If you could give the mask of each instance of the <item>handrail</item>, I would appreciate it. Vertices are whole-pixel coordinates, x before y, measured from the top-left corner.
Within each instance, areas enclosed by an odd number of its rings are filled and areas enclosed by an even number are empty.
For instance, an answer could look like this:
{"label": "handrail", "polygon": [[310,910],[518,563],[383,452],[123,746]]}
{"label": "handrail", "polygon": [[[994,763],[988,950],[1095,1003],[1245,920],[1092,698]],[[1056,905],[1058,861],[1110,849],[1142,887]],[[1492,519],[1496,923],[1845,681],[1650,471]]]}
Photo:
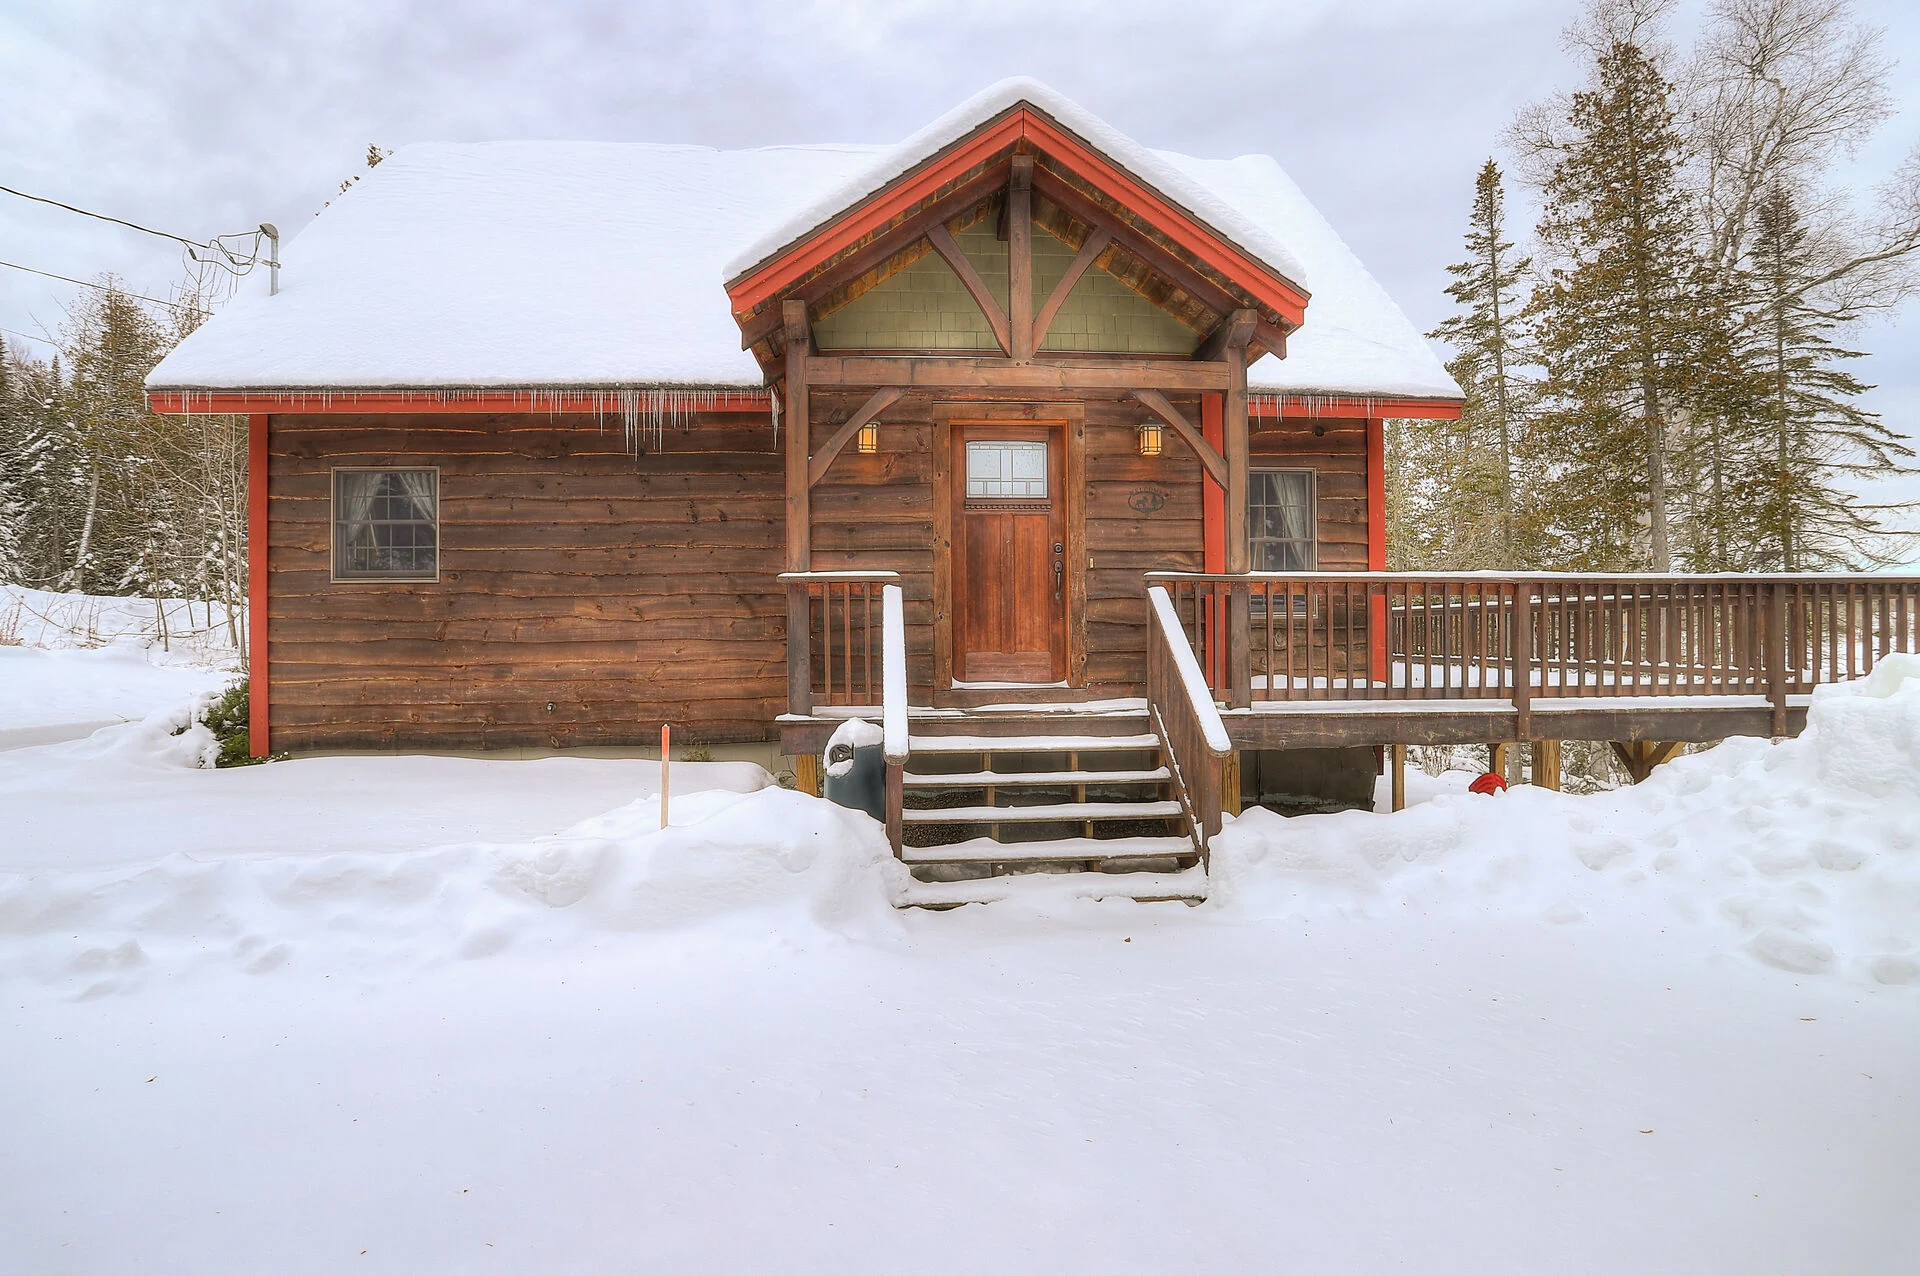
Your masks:
{"label": "handrail", "polygon": [[1208,858],[1210,837],[1220,831],[1225,770],[1223,762],[1232,752],[1231,740],[1166,589],[1156,584],[1147,590],[1153,619],[1149,638],[1146,687],[1150,725],[1160,740],[1175,791],[1188,825],[1189,835],[1203,862]]}
{"label": "handrail", "polygon": [[1195,655],[1189,645],[1166,590],[1157,586],[1148,591],[1157,625],[1173,662],[1188,703],[1200,725],[1208,751],[1222,758],[1232,751],[1231,741]]}
{"label": "handrail", "polygon": [[1920,584],[1920,572],[1903,572],[1715,573],[1580,572],[1554,571],[1447,571],[1419,572],[1373,571],[1306,571],[1288,572],[1254,571],[1239,573],[1154,570],[1142,573],[1148,582],[1195,582],[1258,583],[1265,581],[1366,581],[1378,583],[1591,581],[1656,582],[1796,583],[1875,582]]}

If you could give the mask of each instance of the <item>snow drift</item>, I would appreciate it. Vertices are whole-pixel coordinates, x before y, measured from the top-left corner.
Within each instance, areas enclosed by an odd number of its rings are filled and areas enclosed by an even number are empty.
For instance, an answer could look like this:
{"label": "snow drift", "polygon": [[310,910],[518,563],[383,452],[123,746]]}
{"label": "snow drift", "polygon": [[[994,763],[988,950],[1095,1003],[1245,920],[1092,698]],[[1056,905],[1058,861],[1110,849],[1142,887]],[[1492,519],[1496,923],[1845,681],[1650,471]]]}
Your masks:
{"label": "snow drift", "polygon": [[1330,912],[1387,919],[1408,913],[1531,917],[1556,925],[1609,921],[1702,928],[1715,950],[1732,950],[1797,974],[1835,972],[1878,986],[1920,982],[1920,657],[1886,657],[1869,678],[1818,690],[1802,737],[1777,743],[1743,737],[1668,763],[1637,787],[1582,797],[1523,787],[1498,796],[1446,795],[1387,820],[1363,813],[1283,819],[1259,810],[1233,823],[1215,844],[1216,901],[1242,916],[1278,917]]}
{"label": "snow drift", "polygon": [[[360,842],[395,849],[334,851],[286,795],[277,797],[251,851],[220,835],[223,821],[260,818],[259,785],[324,803],[350,788],[368,795],[354,810],[377,822],[420,800],[403,783],[383,791],[379,778],[413,762],[505,769],[549,764],[382,758],[312,758],[234,773],[200,771],[212,741],[183,708],[68,744],[6,754],[7,785],[85,781],[103,792],[144,785],[151,855],[113,865],[50,862],[0,876],[0,971],[99,994],[130,986],[151,971],[208,962],[262,972],[302,961],[382,970],[698,926],[864,933],[896,924],[887,902],[901,875],[875,820],[770,785],[765,772],[744,764],[691,764],[673,802],[674,828],[658,829],[658,798],[649,794],[549,835],[498,841]],[[1732,954],[1801,976],[1828,976],[1879,988],[1920,984],[1920,657],[1894,656],[1863,681],[1820,690],[1803,737],[1779,743],[1739,739],[1668,764],[1637,788],[1583,798],[1524,787],[1495,797],[1446,795],[1390,818],[1364,813],[1284,819],[1259,810],[1231,823],[1215,843],[1213,899],[1200,909],[1158,905],[1164,924],[1193,926],[1333,915],[1391,924],[1401,916],[1603,926],[1612,934],[1693,933],[1706,959]],[[1116,906],[1050,908],[1045,924],[1072,927]],[[994,905],[995,924],[1032,925],[1017,906]]]}

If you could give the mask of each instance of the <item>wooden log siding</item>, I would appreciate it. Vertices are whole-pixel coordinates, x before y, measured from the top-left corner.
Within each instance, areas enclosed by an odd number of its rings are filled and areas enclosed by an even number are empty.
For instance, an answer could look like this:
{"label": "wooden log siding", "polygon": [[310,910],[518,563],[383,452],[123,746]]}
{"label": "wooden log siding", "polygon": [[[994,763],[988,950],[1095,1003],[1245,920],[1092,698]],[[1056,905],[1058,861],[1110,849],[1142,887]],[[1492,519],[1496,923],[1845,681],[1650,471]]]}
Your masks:
{"label": "wooden log siding", "polygon": [[[684,431],[666,430],[660,449],[632,458],[617,419],[537,416],[275,416],[269,433],[269,635],[273,749],[397,747],[444,748],[642,744],[655,739],[663,719],[688,743],[770,739],[785,704],[785,600],[775,577],[783,566],[785,504],[782,462],[763,414],[713,414]],[[331,471],[335,466],[439,466],[441,579],[436,583],[331,582]]]}

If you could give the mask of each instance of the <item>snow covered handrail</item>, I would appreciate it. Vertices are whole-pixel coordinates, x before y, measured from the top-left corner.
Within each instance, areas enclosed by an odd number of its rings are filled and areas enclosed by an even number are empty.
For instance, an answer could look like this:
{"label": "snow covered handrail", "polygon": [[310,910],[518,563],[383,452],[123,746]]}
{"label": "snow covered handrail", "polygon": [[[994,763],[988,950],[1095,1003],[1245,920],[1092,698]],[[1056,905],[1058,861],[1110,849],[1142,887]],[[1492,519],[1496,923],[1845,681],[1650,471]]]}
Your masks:
{"label": "snow covered handrail", "polygon": [[883,685],[882,689],[884,758],[891,765],[902,765],[909,757],[908,699],[903,592],[898,584],[885,584],[883,588]]}
{"label": "snow covered handrail", "polygon": [[785,588],[788,602],[788,653],[789,713],[802,716],[811,715],[814,705],[877,707],[881,702],[881,687],[875,678],[874,659],[879,626],[874,610],[884,588],[901,580],[896,571],[810,571],[780,573],[777,578]]}
{"label": "snow covered handrail", "polygon": [[1221,829],[1224,762],[1233,748],[1219,711],[1165,587],[1154,584],[1147,590],[1152,618],[1149,633],[1146,688],[1150,724],[1160,739],[1176,795],[1182,805],[1195,850],[1205,858],[1210,837]]}

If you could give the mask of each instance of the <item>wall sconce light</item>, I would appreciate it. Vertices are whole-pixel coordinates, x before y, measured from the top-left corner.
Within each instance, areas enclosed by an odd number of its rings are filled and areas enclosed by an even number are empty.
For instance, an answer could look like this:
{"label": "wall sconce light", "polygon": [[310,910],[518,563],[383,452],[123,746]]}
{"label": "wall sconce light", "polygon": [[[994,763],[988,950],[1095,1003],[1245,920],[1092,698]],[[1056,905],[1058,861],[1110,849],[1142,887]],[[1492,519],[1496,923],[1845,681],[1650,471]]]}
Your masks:
{"label": "wall sconce light", "polygon": [[859,429],[856,442],[857,451],[862,454],[873,454],[878,452],[878,422],[869,421]]}
{"label": "wall sconce light", "polygon": [[1138,443],[1139,451],[1142,456],[1153,457],[1161,455],[1163,448],[1163,427],[1157,422],[1148,421],[1141,424],[1138,429]]}

